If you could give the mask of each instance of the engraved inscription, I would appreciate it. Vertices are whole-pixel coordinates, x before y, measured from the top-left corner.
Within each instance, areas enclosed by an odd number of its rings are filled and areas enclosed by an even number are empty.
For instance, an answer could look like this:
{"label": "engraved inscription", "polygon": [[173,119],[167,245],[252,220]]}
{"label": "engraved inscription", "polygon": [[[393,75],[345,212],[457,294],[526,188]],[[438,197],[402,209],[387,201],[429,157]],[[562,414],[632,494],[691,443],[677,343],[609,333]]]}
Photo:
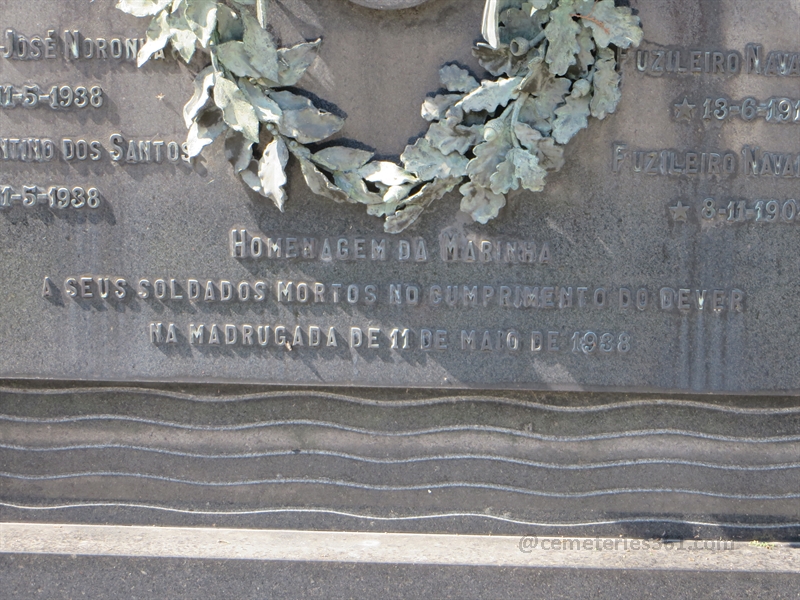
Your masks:
{"label": "engraved inscription", "polygon": [[356,261],[393,261],[413,263],[425,263],[432,259],[444,262],[550,265],[553,258],[550,242],[537,243],[533,241],[490,239],[474,234],[469,235],[448,231],[443,232],[439,238],[439,252],[430,253],[430,244],[420,237],[410,239],[378,238],[318,237],[309,235],[261,234],[240,228],[232,228],[229,235],[229,251],[232,258],[277,261],[281,260]]}
{"label": "engraved inscription", "polygon": [[383,348],[407,352],[460,352],[552,354],[587,356],[627,356],[633,348],[633,337],[626,332],[614,333],[575,332],[571,338],[559,331],[530,331],[507,329],[461,330],[459,335],[452,335],[448,330],[436,328],[372,327],[350,326],[340,331],[333,327],[317,324],[309,325],[206,323],[190,323],[185,329],[175,322],[150,322],[145,332],[152,345],[175,345],[183,343],[194,347],[209,346],[235,346],[271,349],[291,352],[307,350],[318,351],[344,346],[353,349],[378,350]]}
{"label": "engraved inscription", "polygon": [[48,107],[54,110],[73,108],[81,109],[90,108],[100,109],[105,102],[103,89],[99,85],[83,86],[55,85],[46,90],[36,84],[22,86],[6,85],[0,85],[0,108],[7,109],[21,107],[30,109],[40,107]]}
{"label": "engraved inscription", "polygon": [[443,262],[527,264],[549,265],[552,259],[551,246],[549,242],[538,244],[534,241],[524,240],[492,240],[473,235],[466,235],[462,233],[445,230],[439,240],[441,258]]}
{"label": "engraved inscription", "polygon": [[[764,10],[745,0],[720,0],[716,11],[673,10],[668,3],[635,3],[649,41],[636,48],[615,49],[621,69],[608,68],[614,55],[587,47],[555,77],[556,43],[548,43],[542,57],[526,56],[513,6],[502,7],[498,44],[474,63],[468,38],[457,0],[441,0],[441,9],[391,13],[353,8],[355,23],[405,27],[403,41],[373,47],[375,65],[414,64],[378,90],[344,49],[367,38],[347,20],[331,18],[337,1],[313,6],[321,27],[305,25],[326,41],[289,47],[278,54],[276,87],[263,80],[256,100],[245,83],[251,65],[239,63],[245,31],[220,5],[208,47],[188,61],[158,51],[141,70],[136,65],[148,25],[109,6],[63,0],[63,9],[42,1],[34,17],[10,2],[0,34],[0,228],[5,231],[4,272],[13,285],[1,286],[0,375],[7,377],[194,382],[223,381],[275,385],[339,385],[649,391],[672,393],[800,393],[800,377],[789,364],[800,349],[790,326],[797,304],[791,274],[798,248],[800,157],[800,60],[793,0],[776,0],[768,11],[778,17],[766,32]],[[391,161],[416,143],[435,107],[442,122],[457,117],[466,99],[486,108],[477,120],[461,119],[472,151],[429,134],[423,159],[467,176],[486,193],[471,200],[499,218],[483,225],[462,217],[458,185],[449,192],[426,187],[415,171],[374,177],[360,157]],[[501,207],[494,191],[510,173],[549,169],[547,190],[511,189]],[[366,210],[410,225],[401,234],[375,225],[336,191],[363,183]],[[464,44],[451,58],[472,72],[443,69],[441,90],[412,88],[408,81],[443,68],[442,51]],[[441,39],[412,63],[386,54],[431,39],[425,22],[434,15]],[[562,158],[547,144],[594,117],[603,122],[579,135]],[[280,211],[260,193],[279,170],[284,171],[287,201]],[[316,139],[347,115],[347,123],[330,141],[309,142],[307,156],[293,140]],[[601,15],[587,12],[564,23],[601,32]],[[331,101],[320,113],[308,108],[306,89]],[[186,111],[199,115],[187,145]],[[311,61],[308,79],[296,80],[292,71]],[[482,82],[477,63],[501,74]],[[205,158],[189,158],[198,143],[209,144]],[[325,157],[336,171],[307,169]],[[283,47],[286,32],[276,25],[272,41]],[[538,164],[518,163],[523,146]],[[421,117],[414,97],[429,94]],[[218,78],[231,78],[228,99]],[[254,175],[245,183],[237,174],[243,169]],[[89,16],[75,21],[77,5]]]}
{"label": "engraved inscription", "polygon": [[[144,278],[88,274],[77,276],[68,276],[62,280],[64,293],[71,298],[125,299],[129,280],[135,282],[135,296],[142,300],[155,300],[166,303],[186,302],[194,304],[223,303],[264,303],[272,305],[356,305],[368,307],[378,305],[400,308],[418,308],[428,312],[432,308],[461,311],[485,308],[549,311],[647,310],[653,306],[665,310],[707,310],[706,298],[713,290],[663,287],[652,291],[645,286],[615,287],[573,285],[513,284],[504,285],[454,284],[435,284],[424,286],[415,283],[399,282],[386,285],[357,283],[329,283],[262,279],[250,280],[193,278],[181,279],[172,277]],[[714,289],[713,296],[725,299],[713,311],[744,312],[745,293],[738,289],[726,290]],[[685,292],[695,298],[693,305],[665,300],[665,290],[672,290],[676,299]],[[794,217],[796,204],[792,201],[783,208]],[[111,284],[121,293],[108,294]],[[59,279],[47,276],[46,280],[51,282]],[[660,304],[652,299],[661,298]]]}
{"label": "engraved inscription", "polygon": [[614,143],[612,147],[612,170],[617,173],[626,168],[636,174],[655,176],[677,176],[692,175],[705,177],[728,178],[737,176],[739,168],[739,159],[737,153],[731,150],[714,152],[690,150],[686,151],[681,151],[673,149],[642,149],[632,148],[626,143]]}
{"label": "engraved inscription", "polygon": [[[0,47],[0,57],[11,60],[29,61],[50,60],[62,58],[72,61],[93,59],[106,61],[111,60],[136,62],[139,50],[147,41],[143,38],[99,37],[93,38],[87,37],[78,29],[64,30],[60,38],[55,29],[50,29],[44,34],[27,35],[8,27],[3,34],[3,43]],[[164,58],[163,50],[159,50],[151,59]]]}
{"label": "engraved inscription", "polygon": [[752,121],[757,118],[761,118],[770,123],[785,124],[800,123],[800,100],[796,99],[775,97],[763,102],[751,97],[737,102],[724,98],[708,98],[704,101],[702,119],[707,120],[715,119],[722,122],[727,119],[740,118],[745,121]]}
{"label": "engraved inscription", "polygon": [[743,53],[733,50],[639,49],[636,53],[636,67],[638,71],[653,76],[663,76],[669,74],[753,75],[780,77],[800,77],[800,52],[780,50],[765,51],[763,44],[750,43],[746,45]]}
{"label": "engraved inscription", "polygon": [[67,163],[88,161],[97,162],[105,159],[120,165],[154,165],[184,163],[190,162],[185,142],[161,139],[137,139],[127,138],[120,133],[111,134],[107,147],[98,139],[65,137],[57,141],[48,138],[30,137],[0,137],[0,161],[11,161],[44,163],[59,160]]}
{"label": "engraved inscription", "polygon": [[742,166],[744,174],[749,177],[763,177],[800,178],[800,152],[794,153],[767,151],[757,147],[748,146],[743,146],[742,153],[743,159]]}
{"label": "engraved inscription", "polygon": [[666,74],[679,74],[692,73],[735,75],[741,73],[742,61],[742,56],[738,51],[724,50],[712,50],[708,51],[679,49],[671,50],[642,48],[636,51],[636,67],[638,71],[655,76],[662,76]]}
{"label": "engraved inscription", "polygon": [[798,213],[798,201],[793,199],[784,201],[772,199],[766,200],[758,200],[751,204],[743,200],[717,200],[713,198],[707,198],[702,201],[700,208],[700,214],[704,220],[712,222],[720,221],[728,223],[744,223],[750,221],[758,223],[769,223],[773,224],[784,223],[794,224],[800,220],[796,218]]}
{"label": "engraved inscription", "polygon": [[34,185],[24,185],[19,188],[0,184],[0,209],[10,208],[15,205],[19,205],[29,208],[42,204],[50,208],[65,209],[80,209],[84,208],[95,209],[101,207],[102,195],[96,187],[76,187],[52,186],[45,188]]}

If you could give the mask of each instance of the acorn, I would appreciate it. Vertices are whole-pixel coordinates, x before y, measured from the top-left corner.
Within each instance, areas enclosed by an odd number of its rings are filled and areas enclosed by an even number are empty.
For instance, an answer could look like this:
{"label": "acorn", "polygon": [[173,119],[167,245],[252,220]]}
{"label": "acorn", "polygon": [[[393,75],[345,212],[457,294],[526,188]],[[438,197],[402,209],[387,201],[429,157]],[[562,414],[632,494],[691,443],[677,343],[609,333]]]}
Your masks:
{"label": "acorn", "polygon": [[486,142],[491,142],[497,139],[501,134],[504,128],[504,125],[500,119],[496,119],[489,122],[485,125],[483,133],[483,137]]}
{"label": "acorn", "polygon": [[578,98],[586,96],[591,90],[591,84],[587,80],[583,79],[579,79],[573,84],[572,91],[572,96]]}
{"label": "acorn", "polygon": [[517,37],[512,40],[509,45],[509,49],[512,55],[516,57],[524,56],[530,49],[530,41],[523,37]]}

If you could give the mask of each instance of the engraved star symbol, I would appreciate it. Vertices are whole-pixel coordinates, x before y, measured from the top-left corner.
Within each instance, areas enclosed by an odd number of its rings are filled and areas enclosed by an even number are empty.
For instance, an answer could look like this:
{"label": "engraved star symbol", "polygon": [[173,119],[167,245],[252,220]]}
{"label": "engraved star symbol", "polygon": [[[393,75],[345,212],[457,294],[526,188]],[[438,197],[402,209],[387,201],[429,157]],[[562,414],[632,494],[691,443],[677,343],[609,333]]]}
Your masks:
{"label": "engraved star symbol", "polygon": [[672,212],[672,217],[674,221],[679,222],[686,222],[688,219],[688,214],[689,206],[683,206],[681,201],[679,201],[676,207],[670,207],[670,211]]}
{"label": "engraved star symbol", "polygon": [[674,105],[675,111],[675,116],[676,120],[680,120],[684,119],[689,122],[693,119],[693,115],[696,105],[690,104],[687,97],[685,97],[683,103]]}

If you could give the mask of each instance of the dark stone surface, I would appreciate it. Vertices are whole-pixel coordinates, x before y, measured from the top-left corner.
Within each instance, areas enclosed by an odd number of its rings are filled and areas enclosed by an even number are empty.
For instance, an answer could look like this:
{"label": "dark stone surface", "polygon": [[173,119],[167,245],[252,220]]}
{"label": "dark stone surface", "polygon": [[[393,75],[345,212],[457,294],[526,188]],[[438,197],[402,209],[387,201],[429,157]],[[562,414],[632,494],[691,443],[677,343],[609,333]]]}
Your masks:
{"label": "dark stone surface", "polygon": [[[3,162],[0,186],[97,186],[107,203],[96,211],[14,207],[0,211],[2,258],[0,376],[90,380],[227,381],[300,384],[702,392],[797,393],[800,375],[794,365],[800,346],[795,330],[798,290],[792,267],[798,247],[795,222],[760,222],[702,218],[703,201],[710,197],[720,209],[734,201],[754,210],[758,200],[798,201],[798,177],[744,174],[742,147],[799,157],[797,123],[767,123],[764,118],[703,119],[705,99],[727,98],[739,106],[744,99],[799,98],[798,78],[726,73],[652,73],[654,52],[669,50],[685,68],[693,50],[708,52],[712,71],[715,51],[744,55],[747,43],[763,43],[763,51],[797,52],[797,3],[781,0],[766,5],[741,0],[630,2],[643,21],[649,72],[639,72],[635,51],[623,61],[623,99],[617,114],[591,125],[569,145],[566,168],[551,176],[544,194],[514,194],[498,219],[484,227],[466,221],[454,196],[437,203],[405,236],[391,237],[359,206],[337,205],[308,193],[297,168],[292,168],[287,211],[282,214],[235,179],[218,143],[197,164],[115,164],[105,152],[100,161]],[[480,31],[482,0],[432,0],[408,11],[375,11],[340,0],[320,0],[293,15],[290,2],[278,9],[285,43],[323,35],[323,54],[303,86],[349,117],[342,135],[392,157],[425,128],[418,109],[425,95],[438,89],[437,68],[453,60],[480,72],[469,52]],[[136,140],[184,140],[186,131],[179,111],[189,94],[193,70],[170,60],[137,69],[130,61],[94,58],[71,62],[61,59],[36,61],[0,60],[0,78],[12,85],[103,85],[108,102],[99,110],[8,109],[0,112],[0,129],[7,138],[41,137],[98,140],[107,151],[112,133]],[[274,237],[349,239],[387,239],[393,255],[402,241],[426,240],[428,262],[234,259],[227,248],[232,227]],[[38,1],[4,7],[4,25],[30,36],[79,28],[88,38],[140,37],[147,23],[116,11],[111,0],[54,2]],[[337,328],[338,348],[297,347],[189,346],[189,323],[236,325]],[[440,234],[446,230],[490,241],[529,240],[552,251],[550,264],[443,264],[439,249]],[[188,280],[266,281],[270,292],[264,304],[137,299],[129,292],[141,279],[177,281],[185,296]],[[635,172],[637,151],[675,151],[681,165],[686,152],[731,154],[737,168],[732,176],[650,175]],[[359,287],[358,304],[278,304],[277,281],[320,283]],[[501,286],[572,287],[575,306],[563,310],[500,308]],[[125,301],[69,298],[65,293],[64,279],[84,276],[125,278],[131,286]],[[431,306],[430,289],[434,286],[489,286],[496,292],[488,307]],[[497,332],[519,331],[522,350],[462,351],[461,330],[496,339]],[[574,332],[613,333],[611,354],[572,352]],[[390,284],[417,285],[423,294],[419,306],[390,306]],[[154,345],[147,334],[150,323],[175,324],[179,335],[176,345]],[[351,327],[380,329],[377,348],[348,348]],[[689,290],[688,310],[660,308],[661,288]],[[447,350],[423,351],[419,345],[423,329],[446,331]],[[647,290],[647,309],[619,307],[620,288]],[[531,336],[535,331],[554,334],[559,352],[530,352]],[[393,328],[411,329],[411,349],[391,351],[389,336]],[[685,100],[696,107],[689,121],[676,119],[676,106]],[[62,290],[48,301],[40,296],[45,276]],[[614,173],[614,143],[627,144],[619,172]],[[744,293],[742,312],[729,309],[733,289]],[[729,308],[712,310],[714,290],[721,290]],[[594,291],[603,288],[608,296],[604,309],[593,306]],[[631,335],[630,353],[616,352],[621,333]],[[678,202],[690,207],[685,222],[672,218]],[[376,285],[377,303],[365,305],[366,285]],[[708,289],[704,311],[697,310],[694,294]],[[578,288],[586,287],[587,307],[578,307]]]}
{"label": "dark stone surface", "polygon": [[385,10],[391,10],[408,8],[420,5],[428,0],[350,0],[356,3],[367,7]]}
{"label": "dark stone surface", "polygon": [[203,386],[127,387],[28,384],[0,389],[0,521],[406,532],[689,539],[800,540],[800,509],[797,473],[800,450],[800,407],[794,398],[744,397],[733,399],[571,393],[398,391]]}
{"label": "dark stone surface", "polygon": [[[407,235],[392,239],[361,207],[335,205],[310,193],[293,167],[284,215],[233,177],[218,143],[194,166],[113,164],[109,159],[38,164],[0,161],[0,186],[96,185],[109,203],[95,213],[15,206],[0,213],[0,521],[23,521],[353,530],[779,540],[800,540],[797,476],[800,423],[795,261],[798,223],[708,220],[700,212],[707,197],[719,204],[798,199],[798,178],[742,175],[741,150],[746,145],[781,154],[799,154],[797,125],[702,117],[704,99],[799,97],[798,79],[755,75],[642,73],[632,52],[623,64],[623,98],[618,113],[582,132],[569,147],[565,170],[551,176],[545,194],[514,194],[498,219],[485,228],[467,221],[454,196],[437,203]],[[51,596],[197,597],[192,581],[208,595],[257,596],[262,583],[277,596],[363,597],[367,589],[437,597],[575,595],[706,597],[720,590],[788,597],[797,586],[790,576],[304,565],[3,556],[0,560],[4,589],[17,596]],[[393,157],[425,129],[418,105],[438,87],[437,68],[454,60],[480,73],[469,50],[479,33],[483,1],[431,0],[409,10],[377,11],[342,0],[315,0],[308,12],[291,14],[292,2],[278,3],[285,43],[325,36],[322,58],[302,85],[350,118],[342,135]],[[139,70],[125,61],[59,60],[0,62],[0,81],[16,85],[103,85],[108,103],[98,111],[1,110],[0,138],[97,139],[107,150],[112,133],[134,140],[184,140],[181,110],[198,67],[158,62]],[[743,0],[630,1],[645,23],[644,51],[744,52],[748,43],[762,43],[765,51],[799,52],[797,2],[754,3]],[[232,227],[276,237],[386,238],[395,252],[401,240],[425,239],[429,262],[238,261],[228,254]],[[273,293],[263,306],[129,298],[122,302],[66,297],[63,281],[82,276],[215,281],[269,281]],[[114,10],[114,0],[34,1],[3,7],[3,25],[29,35],[80,28],[90,38],[140,37],[145,23]],[[427,293],[432,286],[571,286],[608,290],[611,307],[558,310],[431,307]],[[189,347],[188,323],[337,327],[336,349]],[[446,229],[482,239],[549,241],[553,259],[546,265],[442,264],[438,237]],[[739,171],[730,178],[638,174],[628,153],[618,174],[613,172],[615,142],[628,149],[735,153]],[[350,284],[379,286],[377,305],[281,305],[274,301],[274,283],[281,280]],[[519,330],[528,347],[531,331],[558,332],[561,352],[461,352],[460,331]],[[744,291],[743,312],[662,309],[655,305],[661,288]],[[390,350],[386,333],[395,327],[449,331],[448,351]],[[630,353],[605,356],[570,352],[574,331],[632,335]],[[418,307],[388,306],[388,285],[415,284],[426,293]],[[380,349],[348,349],[346,335],[350,327],[381,328]],[[182,335],[176,347],[156,346],[147,337],[150,322],[176,323]],[[649,292],[646,310],[619,309],[617,293],[622,287]],[[674,107],[685,99],[696,106],[692,121],[677,121]],[[62,290],[49,301],[40,297],[45,276]],[[686,222],[672,218],[678,201],[689,208]],[[282,387],[243,386],[236,382],[286,384]],[[156,576],[139,582],[141,570]]]}
{"label": "dark stone surface", "polygon": [[618,571],[571,569],[527,569],[418,566],[259,563],[244,561],[198,561],[167,559],[156,560],[121,558],[22,556],[0,556],[0,571],[5,597],[64,599],[87,597],[119,598],[143,600],[168,597],[173,599],[216,598],[361,598],[382,595],[386,597],[459,599],[466,598],[618,598],[622,597],[683,599],[715,597],[768,597],[778,599],[797,598],[798,575],[779,573],[708,573],[653,571]]}

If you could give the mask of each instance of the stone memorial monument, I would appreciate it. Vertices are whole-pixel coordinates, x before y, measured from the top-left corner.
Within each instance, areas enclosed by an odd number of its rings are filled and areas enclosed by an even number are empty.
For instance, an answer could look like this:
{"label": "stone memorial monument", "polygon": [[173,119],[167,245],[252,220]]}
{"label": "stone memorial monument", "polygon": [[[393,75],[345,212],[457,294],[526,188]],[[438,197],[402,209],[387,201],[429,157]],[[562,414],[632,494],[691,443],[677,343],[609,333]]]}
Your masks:
{"label": "stone memorial monument", "polygon": [[0,16],[0,343],[0,521],[15,521],[430,531],[789,539],[800,533],[797,474],[800,443],[800,288],[800,4],[793,0],[59,0],[7,2]]}
{"label": "stone memorial monument", "polygon": [[[9,284],[4,295],[2,376],[103,381],[236,382],[246,383],[745,393],[787,392],[800,388],[791,357],[800,349],[794,333],[788,266],[797,215],[798,163],[795,32],[786,26],[785,46],[771,48],[744,28],[768,27],[766,10],[734,28],[681,5],[681,18],[751,40],[739,46],[653,48],[643,37],[640,18],[652,35],[690,35],[666,7],[633,10],[606,2],[472,3],[457,15],[441,0],[412,11],[377,12],[342,2],[276,4],[269,13],[207,0],[173,10],[171,2],[151,0],[84,7],[97,32],[75,26],[35,31],[8,25],[4,47],[2,209],[8,231]],[[100,30],[102,18],[132,31],[125,35]],[[410,3],[362,2],[386,10]],[[38,75],[60,77],[58,83],[38,83]],[[786,24],[798,17],[790,4]]]}

